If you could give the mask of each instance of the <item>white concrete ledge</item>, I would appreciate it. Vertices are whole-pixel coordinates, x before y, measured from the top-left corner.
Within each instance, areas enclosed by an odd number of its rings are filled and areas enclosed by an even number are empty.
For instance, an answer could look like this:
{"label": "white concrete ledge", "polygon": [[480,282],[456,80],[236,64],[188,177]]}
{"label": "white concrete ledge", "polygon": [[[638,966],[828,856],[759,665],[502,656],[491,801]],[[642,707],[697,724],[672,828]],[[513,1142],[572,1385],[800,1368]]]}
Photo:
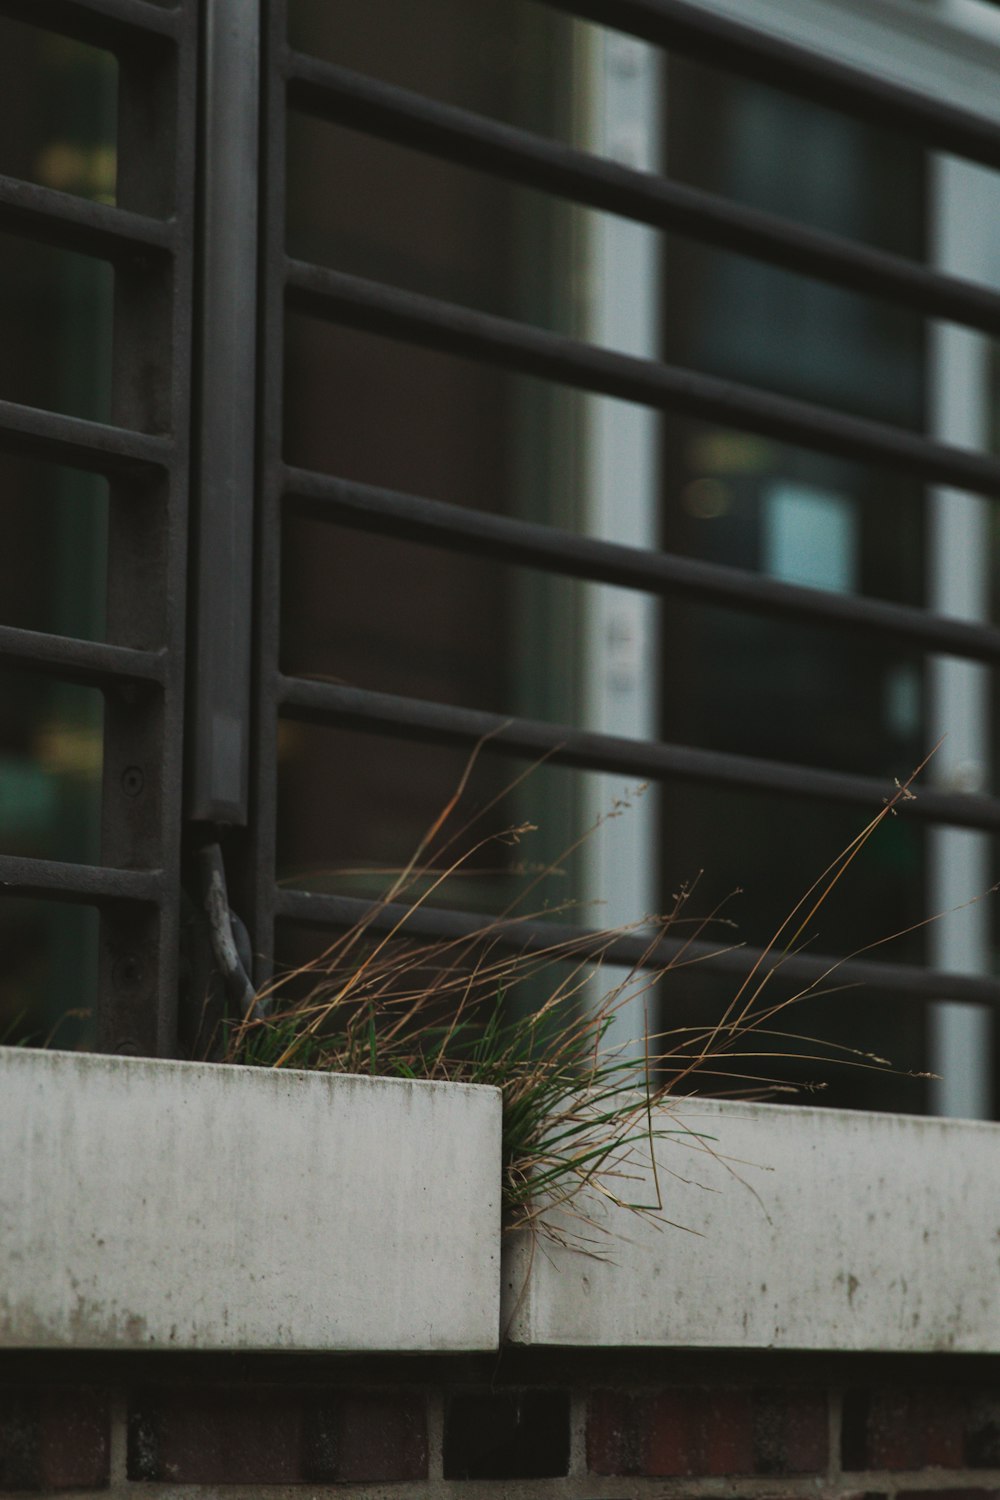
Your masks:
{"label": "white concrete ledge", "polygon": [[0,1348],[466,1350],[497,1347],[499,1292],[500,1095],[493,1089],[0,1048]]}
{"label": "white concrete ledge", "polygon": [[[596,1200],[592,1212],[612,1233],[603,1245],[613,1264],[518,1241],[505,1251],[503,1324],[513,1342],[542,1345],[673,1346],[763,1349],[999,1352],[1000,1348],[1000,1125],[805,1108],[690,1101],[671,1122],[712,1138],[670,1137],[656,1146],[666,1216],[690,1230],[657,1228]],[[634,1195],[653,1192],[649,1181],[632,1185]]]}
{"label": "white concrete ledge", "polygon": [[[517,1343],[556,1346],[1000,1352],[1000,1125],[809,1109],[691,1101],[662,1123],[689,1131],[657,1143],[665,1216],[684,1228],[652,1225],[596,1199],[590,1207],[607,1230],[607,1262],[514,1239],[499,1259],[500,1097],[494,1089],[0,1049],[0,1348],[451,1351],[495,1348],[499,1326]],[[649,1181],[631,1185],[634,1195],[653,1192]]]}

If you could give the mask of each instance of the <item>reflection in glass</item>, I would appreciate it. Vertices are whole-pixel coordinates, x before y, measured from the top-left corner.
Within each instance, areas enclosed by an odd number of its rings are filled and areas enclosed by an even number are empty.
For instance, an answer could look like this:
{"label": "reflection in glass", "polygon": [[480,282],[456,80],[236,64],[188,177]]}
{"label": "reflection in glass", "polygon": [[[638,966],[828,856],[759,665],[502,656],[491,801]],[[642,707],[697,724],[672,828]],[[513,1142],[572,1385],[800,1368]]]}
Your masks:
{"label": "reflection in glass", "polygon": [[[31,674],[4,671],[0,716],[0,851],[35,858],[90,862],[98,859],[102,719],[100,694]],[[89,418],[103,419],[109,412],[112,276],[106,264],[6,236],[0,238],[0,295],[4,336],[0,344],[0,397]],[[5,545],[0,551],[0,624],[94,639],[104,636],[106,486],[95,476],[0,454],[0,517]],[[0,24],[0,78],[5,128],[0,134],[0,172],[69,193],[114,202],[116,65],[111,55],[4,19]],[[0,1039],[72,1046],[91,1040],[97,945],[97,912],[53,903],[13,900],[0,903]]]}

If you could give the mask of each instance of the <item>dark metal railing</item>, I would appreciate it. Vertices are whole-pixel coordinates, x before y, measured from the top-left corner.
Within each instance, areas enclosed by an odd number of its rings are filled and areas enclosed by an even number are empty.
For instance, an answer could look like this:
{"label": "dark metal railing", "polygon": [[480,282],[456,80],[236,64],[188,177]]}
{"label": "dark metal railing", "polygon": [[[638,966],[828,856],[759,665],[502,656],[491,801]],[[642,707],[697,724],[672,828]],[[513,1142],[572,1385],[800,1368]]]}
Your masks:
{"label": "dark metal railing", "polygon": [[68,193],[0,175],[0,227],[5,232],[24,235],[37,241],[105,259],[115,264],[126,263],[158,251],[168,257],[176,248],[176,224],[103,203],[76,198]]}
{"label": "dark metal railing", "polygon": [[[487,734],[493,750],[576,765],[878,807],[890,789],[870,778],[658,743],[647,743],[287,676],[280,671],[279,573],[283,512],[290,508],[331,525],[397,537],[583,579],[849,631],[994,665],[1000,661],[1000,630],[913,608],[806,589],[739,570],[615,544],[285,465],[281,376],[287,310],[664,411],[702,418],[987,496],[1000,496],[1000,462],[903,429],[598,347],[530,326],[290,258],[285,247],[285,131],[289,109],[558,196],[989,333],[1000,329],[1000,296],[987,288],[891,255],[730,203],[296,52],[286,45],[285,0],[269,0],[263,67],[265,164],[258,642],[259,669],[252,871],[257,945],[269,955],[275,921],[332,928],[349,926],[371,908],[361,899],[282,889],[275,885],[276,725],[280,716],[422,740],[471,746]],[[946,103],[874,77],[677,0],[545,0],[557,9],[916,136],[926,144],[1000,169],[1000,126]],[[988,977],[941,974],[907,965],[853,960],[838,973],[884,993],[998,1003],[1000,984]],[[901,815],[981,830],[1000,830],[1000,800],[925,790]],[[418,911],[406,925],[412,936],[458,937],[476,930],[483,918],[458,911]],[[495,939],[520,947],[543,946],[580,932],[521,921]],[[762,955],[743,949],[698,956],[718,971],[745,974]],[[814,982],[835,960],[801,954],[785,960],[791,978]],[[645,951],[640,940],[622,939],[608,955],[632,963]],[[374,919],[385,928],[402,914],[393,910]]]}
{"label": "dark metal railing", "polygon": [[[877,808],[891,789],[869,777],[634,739],[287,676],[279,664],[282,518],[291,509],[333,526],[419,542],[555,574],[843,631],[995,666],[1000,660],[1000,630],[900,605],[799,587],[778,580],[291,467],[284,458],[283,371],[287,311],[663,411],[716,422],[986,496],[1000,496],[1000,462],[896,427],[595,345],[289,257],[285,240],[286,121],[290,108],[440,159],[990,334],[1000,334],[1000,294],[967,280],[674,183],[298,53],[287,46],[286,0],[266,0],[261,56],[260,287],[254,262],[256,145],[246,142],[255,89],[198,84],[203,9],[190,0],[169,8],[137,0],[0,0],[0,14],[112,50],[120,66],[117,207],[0,176],[0,230],[110,262],[115,270],[113,393],[110,421],[98,423],[0,401],[0,448],[105,476],[110,489],[108,629],[105,643],[0,627],[0,664],[99,688],[106,699],[101,854],[97,866],[0,856],[0,882],[7,894],[97,905],[101,914],[99,1046],[108,1050],[164,1055],[176,1051],[182,825],[247,824],[238,873],[264,978],[277,923],[343,928],[369,909],[363,900],[280,889],[275,882],[278,720],[297,718],[429,742],[471,746],[488,734],[493,750],[575,766]],[[677,0],[545,0],[552,7],[904,132],[937,149],[1000,169],[1000,125]],[[854,959],[837,972],[878,992],[996,1004],[1000,985],[992,979]],[[1000,800],[927,790],[900,815],[993,832],[1000,830]],[[519,921],[493,938],[521,948],[592,939],[575,929]],[[466,936],[483,922],[460,911],[419,911],[407,930],[434,938]],[[743,975],[763,956],[751,949],[714,953],[690,951],[716,971]],[[592,934],[593,946],[626,963],[644,958],[643,941]],[[198,150],[212,171],[230,172],[199,215],[195,181]],[[813,982],[836,960],[798,954],[783,961],[790,979]],[[255,308],[258,312],[256,448],[251,439]],[[201,503],[190,529],[187,491],[192,471]],[[186,634],[189,570],[195,595],[193,642]],[[226,230],[240,264],[213,252]],[[181,772],[188,752],[191,794],[185,810]],[[675,949],[668,942],[648,957],[662,963]],[[250,725],[250,632],[255,700]],[[227,131],[243,143],[230,160]]]}
{"label": "dark metal railing", "polygon": [[[627,777],[691,781],[876,809],[887,797],[884,781],[740,755],[627,738],[323,682],[277,674],[273,685],[278,710],[284,717],[366,731],[395,733],[401,737],[471,748],[486,739],[494,752],[586,769],[618,772]],[[923,821],[942,822],[961,827],[1000,831],[1000,800],[967,794],[949,794],[927,789],[915,800],[907,814]]]}
{"label": "dark metal railing", "polygon": [[702,966],[738,981],[754,971],[762,976],[780,967],[783,979],[794,986],[811,986],[826,981],[837,986],[862,986],[877,993],[901,995],[915,1004],[939,1000],[943,994],[956,1002],[996,1004],[996,982],[989,977],[965,974],[946,974],[913,965],[881,963],[857,958],[845,959],[811,953],[782,953],[741,945],[727,948],[697,940],[685,941],[666,939],[652,945],[647,937],[624,934],[609,940],[609,934],[562,923],[521,918],[488,922],[479,914],[386,902],[373,911],[370,903],[362,898],[292,889],[278,889],[275,915],[304,927],[349,928],[363,920],[372,933],[404,932],[407,940],[460,943],[482,935],[492,951],[547,954],[557,945],[570,954],[593,948],[605,963],[626,966]]}
{"label": "dark metal railing", "polygon": [[565,530],[295,468],[287,468],[285,492],[288,507],[316,519],[349,528],[414,541],[590,581],[745,609],[759,614],[822,623],[986,663],[1000,661],[1000,629],[854,595],[835,594],[732,567],[619,544]]}
{"label": "dark metal railing", "polygon": [[436,351],[483,360],[495,366],[691,418],[715,420],[748,431],[843,458],[879,464],[935,482],[987,495],[1000,495],[1000,461],[918,436],[900,429],[678,367],[615,352],[530,326],[321,267],[289,260],[285,271],[289,306],[295,310],[335,321],[341,325],[407,341]]}
{"label": "dark metal railing", "polygon": [[919,138],[929,147],[995,168],[1000,162],[1000,124],[938,98],[868,72],[730,18],[703,9],[684,0],[562,0],[542,0],[550,8],[625,32],[701,63],[756,80],[856,118]]}
{"label": "dark metal railing", "polygon": [[0,629],[0,666],[26,669],[101,689],[105,703],[100,865],[91,866],[9,856],[0,857],[3,893],[96,905],[100,911],[98,1044],[103,1050],[168,1056],[176,1050],[189,414],[198,11],[192,0],[169,10],[135,0],[2,0],[0,14],[110,50],[118,62],[118,207],[6,177],[0,179],[0,230],[111,262],[115,269],[114,332],[111,421],[93,422],[0,401],[0,449],[106,476],[109,482],[107,641],[98,643],[16,629]]}
{"label": "dark metal railing", "polygon": [[436,157],[568,199],[576,203],[749,256],[755,256],[777,266],[989,332],[1000,332],[1000,296],[993,290],[874,249],[743,206],[647,172],[633,169],[334,65],[292,51],[285,65],[289,107],[320,118],[431,153]]}

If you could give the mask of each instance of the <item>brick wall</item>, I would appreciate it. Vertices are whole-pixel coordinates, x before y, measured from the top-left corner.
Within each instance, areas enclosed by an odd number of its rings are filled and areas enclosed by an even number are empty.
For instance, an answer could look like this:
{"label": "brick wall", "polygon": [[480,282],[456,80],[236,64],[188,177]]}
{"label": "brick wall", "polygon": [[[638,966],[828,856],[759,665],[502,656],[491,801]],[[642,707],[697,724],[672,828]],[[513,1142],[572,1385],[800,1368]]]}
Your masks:
{"label": "brick wall", "polygon": [[1000,1500],[1000,1360],[949,1356],[894,1359],[875,1357],[509,1351],[498,1359],[109,1356],[7,1355],[0,1362],[0,1489],[4,1494],[86,1492],[154,1500],[165,1494],[216,1496],[220,1487],[278,1488],[284,1495],[391,1495],[575,1496],[606,1500],[635,1496],[730,1497],[932,1500]]}

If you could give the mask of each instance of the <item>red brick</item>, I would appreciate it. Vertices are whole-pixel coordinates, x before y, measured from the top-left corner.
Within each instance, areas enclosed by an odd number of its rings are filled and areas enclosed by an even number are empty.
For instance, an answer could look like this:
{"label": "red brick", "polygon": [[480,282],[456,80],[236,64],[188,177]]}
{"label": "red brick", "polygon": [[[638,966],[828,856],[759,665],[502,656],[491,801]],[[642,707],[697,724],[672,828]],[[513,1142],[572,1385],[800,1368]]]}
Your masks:
{"label": "red brick", "polygon": [[200,1484],[273,1484],[418,1480],[426,1477],[428,1462],[425,1398],[421,1395],[266,1388],[191,1388],[143,1392],[134,1402],[129,1421],[128,1475],[131,1479]]}
{"label": "red brick", "polygon": [[753,1474],[756,1470],[753,1404],[750,1393],[743,1390],[721,1390],[704,1394],[699,1461],[699,1466],[688,1472],[715,1476]]}
{"label": "red brick", "polygon": [[588,1463],[592,1472],[618,1476],[685,1477],[748,1475],[755,1473],[753,1410],[750,1392],[740,1390],[676,1388],[648,1394],[594,1393],[588,1408]]}
{"label": "red brick", "polygon": [[970,1468],[1000,1468],[1000,1392],[980,1392],[969,1402],[966,1421],[964,1462]]}
{"label": "red brick", "polygon": [[637,1409],[643,1398],[614,1391],[603,1390],[592,1393],[588,1401],[586,1438],[588,1470],[595,1474],[613,1476],[632,1476],[642,1473],[642,1455],[640,1449],[641,1416]]}
{"label": "red brick", "polygon": [[777,1475],[825,1472],[829,1461],[829,1426],[827,1393],[821,1390],[799,1389],[795,1390],[757,1391],[754,1396],[754,1456],[756,1473]]}
{"label": "red brick", "polygon": [[97,1489],[109,1484],[110,1445],[110,1403],[106,1392],[82,1390],[73,1392],[47,1391],[41,1399],[39,1413],[40,1469],[41,1487],[47,1490],[78,1488]]}
{"label": "red brick", "polygon": [[109,1483],[109,1403],[106,1391],[86,1390],[39,1389],[15,1392],[0,1392],[0,1490],[43,1490],[100,1489]]}
{"label": "red brick", "polygon": [[425,1398],[418,1394],[376,1393],[344,1393],[316,1403],[309,1412],[303,1476],[313,1482],[370,1482],[417,1481],[427,1477],[428,1451]]}
{"label": "red brick", "polygon": [[134,1405],[129,1418],[128,1473],[130,1479],[210,1484],[235,1483],[288,1483],[300,1480],[302,1436],[301,1399],[292,1392],[197,1389],[143,1394]]}
{"label": "red brick", "polygon": [[446,1480],[517,1479],[541,1479],[562,1477],[568,1473],[570,1458],[570,1395],[565,1389],[523,1387],[489,1391],[452,1391],[446,1403],[442,1458],[443,1476]]}
{"label": "red brick", "polygon": [[40,1447],[38,1410],[39,1400],[36,1392],[16,1392],[0,1389],[0,1490],[26,1490],[40,1487]]}
{"label": "red brick", "polygon": [[690,1390],[667,1390],[644,1399],[638,1416],[639,1424],[635,1445],[640,1455],[638,1472],[646,1476],[663,1477],[689,1475],[705,1472],[703,1455],[704,1441],[703,1392]]}
{"label": "red brick", "polygon": [[855,1461],[868,1468],[898,1471],[918,1470],[928,1467],[960,1467],[964,1464],[965,1424],[964,1400],[959,1392],[923,1389],[910,1391],[880,1391],[871,1393],[860,1453]]}

